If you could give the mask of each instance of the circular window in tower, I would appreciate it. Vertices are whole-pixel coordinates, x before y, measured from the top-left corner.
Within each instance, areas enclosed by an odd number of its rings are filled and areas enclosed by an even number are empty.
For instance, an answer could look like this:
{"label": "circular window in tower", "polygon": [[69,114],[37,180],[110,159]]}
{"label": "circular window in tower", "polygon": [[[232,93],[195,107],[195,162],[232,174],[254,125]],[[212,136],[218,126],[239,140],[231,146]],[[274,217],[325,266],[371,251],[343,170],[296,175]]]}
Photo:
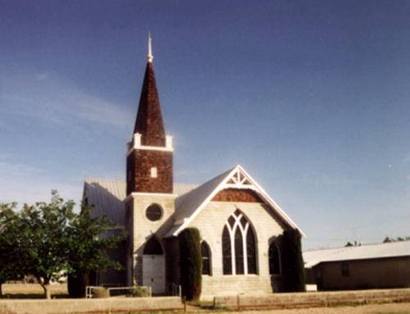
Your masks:
{"label": "circular window in tower", "polygon": [[161,219],[163,214],[163,211],[160,205],[156,204],[151,204],[146,210],[146,217],[151,221],[157,221]]}

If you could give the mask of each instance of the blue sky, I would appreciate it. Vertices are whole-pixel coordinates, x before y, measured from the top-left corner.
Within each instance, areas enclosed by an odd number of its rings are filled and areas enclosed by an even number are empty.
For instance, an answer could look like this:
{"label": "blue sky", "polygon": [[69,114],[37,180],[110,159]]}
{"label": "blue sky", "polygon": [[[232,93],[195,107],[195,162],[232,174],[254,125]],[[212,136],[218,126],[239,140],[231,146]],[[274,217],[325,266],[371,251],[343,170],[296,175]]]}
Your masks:
{"label": "blue sky", "polygon": [[175,178],[177,182],[200,183],[239,163],[259,182],[308,235],[303,246],[310,248],[343,245],[346,241],[379,242],[386,236],[408,236],[410,221],[410,58],[410,2],[406,1],[186,1],[57,1],[36,1],[0,0],[0,201],[28,202],[48,199],[51,188],[57,188],[64,198],[80,199],[84,177],[125,178],[125,144],[130,138],[135,117],[146,59],[147,32],[152,32],[156,76],[167,130],[175,137]]}

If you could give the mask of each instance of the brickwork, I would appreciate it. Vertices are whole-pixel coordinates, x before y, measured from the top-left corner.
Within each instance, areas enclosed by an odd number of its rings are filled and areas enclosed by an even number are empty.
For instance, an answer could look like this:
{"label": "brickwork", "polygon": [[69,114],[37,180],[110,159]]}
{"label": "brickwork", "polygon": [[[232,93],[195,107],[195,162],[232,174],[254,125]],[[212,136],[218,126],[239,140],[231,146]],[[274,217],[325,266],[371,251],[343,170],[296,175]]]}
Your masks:
{"label": "brickwork", "polygon": [[263,201],[256,192],[253,191],[249,189],[243,190],[245,189],[225,189],[221,191],[213,198],[213,201],[237,202],[262,202],[263,204]]}
{"label": "brickwork", "polygon": [[[135,149],[127,158],[127,195],[133,192],[169,193],[173,193],[173,152],[149,150],[141,150]],[[151,167],[157,167],[157,177],[151,177]]]}
{"label": "brickwork", "polygon": [[[280,224],[271,213],[270,209],[267,205],[260,203],[238,202],[216,202],[214,201],[209,203],[191,223],[189,227],[196,227],[200,230],[201,238],[209,244],[211,250],[212,262],[212,276],[203,276],[203,290],[205,294],[210,293],[215,295],[222,294],[229,292],[242,293],[252,291],[271,293],[272,291],[271,281],[269,273],[269,266],[268,255],[269,243],[272,239],[281,234],[283,230]],[[223,275],[222,266],[222,249],[221,245],[223,227],[229,216],[238,208],[246,215],[255,231],[257,245],[256,249],[257,253],[257,275]]]}

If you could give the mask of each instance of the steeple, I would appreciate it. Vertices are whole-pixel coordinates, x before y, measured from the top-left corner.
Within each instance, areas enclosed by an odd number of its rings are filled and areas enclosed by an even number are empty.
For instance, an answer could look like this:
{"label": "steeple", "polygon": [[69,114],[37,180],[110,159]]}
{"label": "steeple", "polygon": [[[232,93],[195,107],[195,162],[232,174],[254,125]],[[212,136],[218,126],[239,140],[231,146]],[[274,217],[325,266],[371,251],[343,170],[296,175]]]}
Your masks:
{"label": "steeple", "polygon": [[134,134],[137,133],[141,134],[141,144],[147,146],[166,146],[166,136],[161,111],[159,98],[156,83],[153,66],[152,43],[151,37],[149,34],[148,41],[148,46],[147,63],[142,88],[137,116],[134,129]]}
{"label": "steeple", "polygon": [[160,104],[153,67],[153,62],[151,38],[149,34],[147,61],[145,73],[139,102],[139,106],[133,133],[131,140],[128,144],[127,163],[127,196],[136,193],[152,193],[173,194],[173,153],[172,136],[166,135],[161,112]]}

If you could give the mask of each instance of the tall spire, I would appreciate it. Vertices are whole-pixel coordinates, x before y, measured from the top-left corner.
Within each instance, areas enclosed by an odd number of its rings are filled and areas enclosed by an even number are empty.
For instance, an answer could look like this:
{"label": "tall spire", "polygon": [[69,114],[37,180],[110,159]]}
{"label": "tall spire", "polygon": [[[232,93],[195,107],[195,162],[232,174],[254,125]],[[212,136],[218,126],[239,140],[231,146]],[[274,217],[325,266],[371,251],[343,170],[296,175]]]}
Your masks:
{"label": "tall spire", "polygon": [[138,111],[134,129],[134,133],[138,133],[141,134],[141,144],[151,146],[165,146],[166,142],[165,128],[163,123],[159,99],[154,72],[152,60],[153,60],[151,42],[151,37],[149,34],[148,41],[148,56],[145,74],[140,98]]}
{"label": "tall spire", "polygon": [[148,50],[147,59],[149,63],[152,63],[153,59],[152,50],[152,41],[151,34],[149,31],[148,36]]}

